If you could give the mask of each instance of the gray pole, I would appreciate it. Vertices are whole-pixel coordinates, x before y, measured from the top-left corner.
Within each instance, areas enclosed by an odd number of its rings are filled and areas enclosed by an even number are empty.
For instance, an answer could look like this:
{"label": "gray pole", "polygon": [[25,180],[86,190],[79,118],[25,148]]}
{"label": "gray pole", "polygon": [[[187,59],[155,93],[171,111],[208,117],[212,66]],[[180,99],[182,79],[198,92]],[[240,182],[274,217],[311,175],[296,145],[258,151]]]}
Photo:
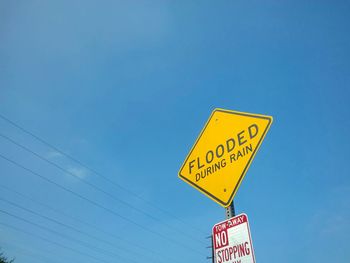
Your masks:
{"label": "gray pole", "polygon": [[211,238],[212,244],[212,263],[215,263],[214,250],[214,245],[213,241],[214,243],[213,236],[212,234]]}
{"label": "gray pole", "polygon": [[226,219],[228,219],[234,217],[235,215],[234,201],[233,200],[229,207],[225,208]]}
{"label": "gray pole", "polygon": [[[235,216],[235,212],[234,203],[233,200],[229,207],[225,208],[225,212],[226,218],[227,219],[231,218]],[[213,239],[213,235],[212,237],[212,262],[215,263],[214,246]]]}

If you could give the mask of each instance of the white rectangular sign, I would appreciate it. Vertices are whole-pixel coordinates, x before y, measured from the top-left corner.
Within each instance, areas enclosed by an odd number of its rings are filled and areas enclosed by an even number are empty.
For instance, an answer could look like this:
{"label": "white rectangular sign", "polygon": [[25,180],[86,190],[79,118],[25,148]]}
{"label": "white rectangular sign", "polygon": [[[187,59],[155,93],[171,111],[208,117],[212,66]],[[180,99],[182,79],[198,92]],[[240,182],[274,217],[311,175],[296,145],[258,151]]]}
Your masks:
{"label": "white rectangular sign", "polygon": [[255,258],[253,248],[247,214],[241,214],[227,220],[214,225],[212,232],[213,238],[213,243],[215,262],[218,263],[255,263]]}

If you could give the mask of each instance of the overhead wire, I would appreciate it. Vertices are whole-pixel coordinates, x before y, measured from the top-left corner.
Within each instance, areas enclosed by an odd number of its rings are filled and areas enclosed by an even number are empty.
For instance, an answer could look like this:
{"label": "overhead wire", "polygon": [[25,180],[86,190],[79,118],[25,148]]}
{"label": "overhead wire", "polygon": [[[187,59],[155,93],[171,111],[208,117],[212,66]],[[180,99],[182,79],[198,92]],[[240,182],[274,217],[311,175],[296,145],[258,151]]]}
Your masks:
{"label": "overhead wire", "polygon": [[62,248],[72,251],[77,254],[78,254],[91,258],[96,261],[98,262],[111,263],[111,262],[105,260],[94,256],[88,253],[80,251],[69,246],[66,246],[59,243],[46,238],[39,235],[38,234],[27,231],[0,221],[0,225],[10,228],[17,231],[18,232],[23,233],[31,237],[35,237],[44,241],[48,243],[50,243]]}
{"label": "overhead wire", "polygon": [[18,167],[32,174],[53,185],[54,185],[62,190],[71,194],[107,212],[122,219],[123,220],[134,225],[138,227],[142,230],[148,232],[161,238],[167,241],[189,250],[198,254],[202,255],[202,253],[178,241],[171,238],[151,229],[144,226],[106,207],[80,194],[73,191],[68,188],[57,183],[38,173],[24,166],[13,160],[12,160],[1,154],[0,153],[0,158],[1,158]]}
{"label": "overhead wire", "polygon": [[194,225],[190,224],[174,214],[146,199],[130,190],[118,183],[110,179],[106,176],[92,168],[76,158],[69,154],[63,151],[57,147],[26,129],[17,123],[1,114],[0,113],[0,118],[9,123],[13,126],[32,137],[43,144],[78,164],[96,175],[100,177],[112,185],[131,195],[140,200],[146,203],[150,206],[187,226],[191,226],[191,229],[195,230],[200,233],[205,235],[205,232]]}
{"label": "overhead wire", "polygon": [[174,261],[174,259],[169,257],[165,255],[160,254],[159,252],[150,248],[148,248],[139,244],[139,243],[130,241],[121,236],[117,235],[112,232],[108,232],[104,230],[96,225],[87,222],[70,214],[69,214],[43,203],[43,202],[36,200],[31,197],[24,194],[8,187],[4,185],[0,184],[0,187],[11,193],[13,193],[19,196],[24,199],[29,200],[35,204],[40,205],[40,206],[45,208],[65,217],[73,220],[91,228],[103,234],[113,238],[116,240],[121,241],[148,253],[153,254],[154,254],[153,257],[158,256],[160,256],[168,259]]}
{"label": "overhead wire", "polygon": [[72,172],[57,164],[53,162],[41,155],[37,153],[20,143],[5,135],[0,132],[0,136],[13,144],[38,158],[43,161],[53,166],[68,175],[73,177],[83,183],[87,185],[97,191],[102,193],[112,199],[128,207],[129,208],[150,218],[156,222],[159,222],[167,227],[172,230],[182,234],[190,239],[200,243],[205,244],[204,242],[198,239],[193,237],[186,232],[173,226],[146,212],[117,197],[110,193],[82,178],[78,176]]}
{"label": "overhead wire", "polygon": [[[88,233],[77,228],[61,222],[57,220],[41,214],[34,211],[28,208],[26,208],[20,205],[1,197],[0,196],[0,201],[4,202],[11,205],[12,206],[18,208],[34,215],[45,219],[56,224],[64,227],[78,233],[86,236],[92,239],[97,241],[108,245],[118,250],[131,253],[134,255],[143,256],[133,250],[118,247],[113,243],[97,237]],[[116,254],[117,257],[121,257],[120,256]]]}
{"label": "overhead wire", "polygon": [[[5,244],[10,247],[17,251],[17,253],[21,254],[25,256],[28,256],[32,258],[42,260],[42,262],[49,263],[47,262],[57,263],[61,263],[61,261],[57,261],[52,259],[49,259],[41,254],[38,254],[28,250],[29,249],[24,249],[24,248],[17,245],[17,244],[15,245],[11,243],[0,240],[0,243]],[[62,255],[59,256],[62,257]],[[16,260],[16,258],[13,259]],[[42,249],[41,250],[42,252]]]}
{"label": "overhead wire", "polygon": [[49,228],[33,222],[29,220],[19,216],[15,215],[4,210],[0,209],[0,213],[2,213],[21,221],[34,226],[61,237],[69,241],[72,241],[80,245],[93,250],[96,252],[106,256],[107,255],[115,257],[117,257],[123,260],[123,262],[131,262],[136,263],[135,261],[130,259],[126,259],[123,257],[117,254],[90,244],[70,236],[51,229]]}

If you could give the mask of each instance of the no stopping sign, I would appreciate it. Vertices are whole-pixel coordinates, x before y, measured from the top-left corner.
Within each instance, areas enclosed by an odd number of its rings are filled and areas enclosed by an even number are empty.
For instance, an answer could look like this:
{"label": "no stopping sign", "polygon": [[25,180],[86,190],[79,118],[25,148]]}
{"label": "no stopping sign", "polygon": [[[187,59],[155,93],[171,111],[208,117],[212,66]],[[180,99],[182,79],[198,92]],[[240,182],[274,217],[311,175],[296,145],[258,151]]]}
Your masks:
{"label": "no stopping sign", "polygon": [[255,263],[255,259],[247,215],[245,214],[241,214],[227,220],[214,225],[212,232],[213,236],[213,243],[215,262],[218,263]]}

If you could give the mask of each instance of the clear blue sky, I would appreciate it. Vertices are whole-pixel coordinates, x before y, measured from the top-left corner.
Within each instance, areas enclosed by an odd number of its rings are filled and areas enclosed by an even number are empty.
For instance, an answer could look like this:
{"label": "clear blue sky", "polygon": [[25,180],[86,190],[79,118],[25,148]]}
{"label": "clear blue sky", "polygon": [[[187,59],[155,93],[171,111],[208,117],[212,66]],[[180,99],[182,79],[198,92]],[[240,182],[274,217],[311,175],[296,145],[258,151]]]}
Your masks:
{"label": "clear blue sky", "polygon": [[[87,243],[95,248],[88,247],[0,212],[0,245],[7,256],[16,258],[16,263],[54,262],[181,262],[207,262],[209,240],[205,239],[214,224],[224,219],[224,209],[177,178],[178,170],[212,110],[217,107],[248,112],[273,115],[274,122],[247,174],[235,198],[237,213],[244,212],[249,215],[257,262],[350,262],[350,181],[349,177],[350,91],[350,1],[292,1],[0,1],[0,114],[86,164],[108,178],[172,214],[167,214],[107,182],[98,176],[0,118],[0,132],[75,175],[112,194],[114,199],[97,191],[15,145],[2,136],[0,140],[0,154],[122,215],[138,224],[132,224],[67,192],[0,158],[0,184],[32,198],[35,202],[1,188],[0,197],[80,230],[105,242],[95,240],[0,200],[0,210]],[[16,230],[10,226],[27,231],[100,259],[97,260]],[[38,201],[98,227],[102,232],[39,205]],[[127,202],[144,213],[122,204],[116,198]],[[121,255],[129,260],[120,260],[110,253]],[[124,240],[116,240],[115,235],[121,236]],[[171,215],[175,215],[186,223],[181,222]]]}

